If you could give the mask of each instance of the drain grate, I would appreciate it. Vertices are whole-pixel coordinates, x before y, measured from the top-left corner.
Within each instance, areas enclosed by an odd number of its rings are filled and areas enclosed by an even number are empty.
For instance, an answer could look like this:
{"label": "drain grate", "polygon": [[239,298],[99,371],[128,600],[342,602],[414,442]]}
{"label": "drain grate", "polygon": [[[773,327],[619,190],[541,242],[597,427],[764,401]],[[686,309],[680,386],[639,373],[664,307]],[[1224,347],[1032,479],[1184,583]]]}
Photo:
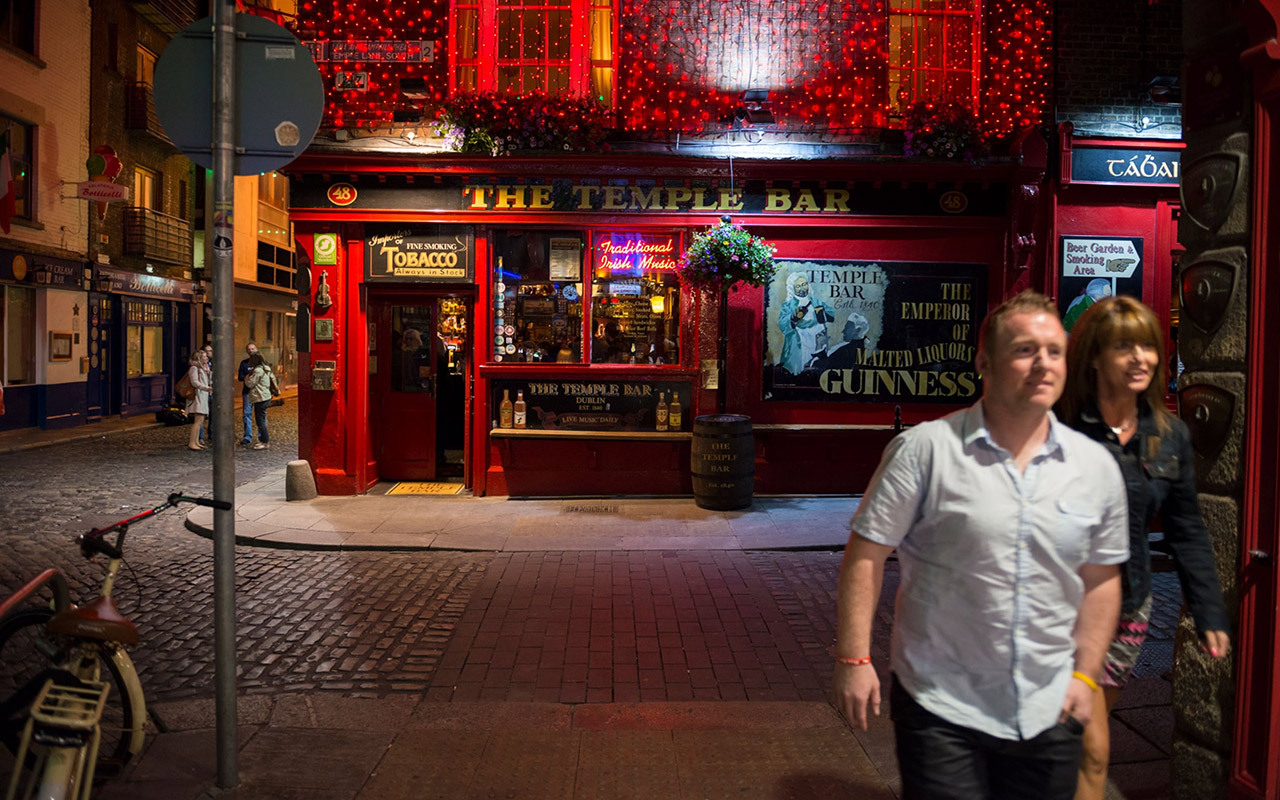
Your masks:
{"label": "drain grate", "polygon": [[615,514],[619,513],[619,505],[615,504],[601,503],[574,503],[563,505],[561,513],[598,514]]}

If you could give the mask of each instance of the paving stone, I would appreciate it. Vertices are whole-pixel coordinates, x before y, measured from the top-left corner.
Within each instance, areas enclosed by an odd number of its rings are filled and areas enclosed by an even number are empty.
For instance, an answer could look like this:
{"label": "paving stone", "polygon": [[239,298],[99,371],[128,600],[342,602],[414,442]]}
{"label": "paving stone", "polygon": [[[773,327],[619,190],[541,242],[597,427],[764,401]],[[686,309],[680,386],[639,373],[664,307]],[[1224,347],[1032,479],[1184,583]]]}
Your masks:
{"label": "paving stone", "polygon": [[468,796],[489,735],[487,731],[408,730],[397,736],[357,797],[374,800],[455,800]]}
{"label": "paving stone", "polygon": [[269,728],[260,731],[239,753],[239,770],[243,784],[264,790],[282,788],[330,791],[354,796],[384,756],[394,737],[393,732],[347,731]]}

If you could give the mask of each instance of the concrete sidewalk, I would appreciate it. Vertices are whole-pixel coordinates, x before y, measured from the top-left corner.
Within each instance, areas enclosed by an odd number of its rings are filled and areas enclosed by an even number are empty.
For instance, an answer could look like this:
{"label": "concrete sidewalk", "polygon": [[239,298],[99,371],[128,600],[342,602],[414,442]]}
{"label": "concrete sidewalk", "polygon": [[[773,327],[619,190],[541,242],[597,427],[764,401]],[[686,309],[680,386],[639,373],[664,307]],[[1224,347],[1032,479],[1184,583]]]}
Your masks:
{"label": "concrete sidewalk", "polygon": [[879,718],[868,733],[855,736],[827,703],[739,702],[567,704],[539,703],[443,703],[412,696],[365,699],[320,694],[246,697],[239,702],[239,785],[228,794],[211,788],[216,771],[211,700],[162,705],[156,710],[170,730],[156,737],[140,763],[101,789],[99,800],[176,800],[195,797],[415,800],[423,799],[516,798],[523,800],[575,800],[757,798],[890,800],[897,796],[889,722]]}
{"label": "concrete sidewalk", "polygon": [[[759,496],[748,510],[724,512],[698,508],[692,497],[650,498],[520,499],[430,495],[360,495],[289,502],[285,500],[284,469],[236,489],[236,534],[237,544],[317,550],[415,550],[540,551],[838,549],[846,544],[849,520],[858,503],[856,497]],[[199,506],[188,513],[186,527],[202,536],[212,536],[213,510]]]}

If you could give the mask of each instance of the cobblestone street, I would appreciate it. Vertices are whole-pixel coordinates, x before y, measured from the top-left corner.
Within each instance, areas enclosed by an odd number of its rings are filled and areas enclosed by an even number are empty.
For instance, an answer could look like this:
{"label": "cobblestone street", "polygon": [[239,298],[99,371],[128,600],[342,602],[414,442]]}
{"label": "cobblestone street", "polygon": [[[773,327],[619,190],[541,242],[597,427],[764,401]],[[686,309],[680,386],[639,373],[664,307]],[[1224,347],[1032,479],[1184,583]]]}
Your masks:
{"label": "cobblestone street", "polygon": [[[435,701],[622,703],[638,701],[824,701],[830,677],[839,551],[461,551],[305,551],[240,546],[237,550],[238,688],[244,694],[323,692],[361,697],[409,694]],[[0,518],[5,520],[6,556],[0,563],[0,590],[8,594],[48,565],[64,569],[78,598],[98,582],[72,543],[75,533],[137,513],[175,491],[210,494],[212,455],[185,449],[186,428],[152,428],[0,455]],[[122,571],[115,597],[142,635],[132,655],[151,703],[213,696],[212,545],[183,527],[183,514],[171,511],[130,531],[126,546],[129,568]],[[1168,758],[1171,719],[1164,673],[1170,668],[1180,595],[1174,573],[1157,573],[1151,635],[1135,675],[1138,680],[1113,719],[1113,736],[1135,755],[1114,765],[1117,781],[1136,797],[1159,796],[1165,779],[1146,766]],[[237,486],[277,471],[296,454],[296,406],[291,402],[271,410],[272,448],[266,452],[236,449]],[[872,649],[878,665],[886,664],[897,563],[890,561]]]}

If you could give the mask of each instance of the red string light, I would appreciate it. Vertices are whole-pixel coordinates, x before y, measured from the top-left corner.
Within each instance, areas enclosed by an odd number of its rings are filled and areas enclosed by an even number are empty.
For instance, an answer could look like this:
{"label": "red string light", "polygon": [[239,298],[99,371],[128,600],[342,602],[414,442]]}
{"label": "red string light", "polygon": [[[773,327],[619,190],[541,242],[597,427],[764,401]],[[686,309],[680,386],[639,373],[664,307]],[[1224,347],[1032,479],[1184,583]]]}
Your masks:
{"label": "red string light", "polygon": [[[889,97],[889,10],[887,0],[826,0],[817,3],[780,0],[617,0],[617,122],[622,129],[652,133],[713,130],[731,118],[744,89],[769,88],[775,118],[783,129],[811,127],[853,133],[900,126]],[[444,0],[309,0],[299,5],[297,34],[304,40],[347,42],[428,40],[435,43],[434,62],[323,61],[319,68],[331,88],[335,72],[368,71],[368,91],[329,91],[325,123],[335,127],[369,126],[392,120],[396,111],[420,111],[425,102],[405,100],[398,91],[399,77],[421,77],[433,95],[424,104],[430,107],[446,99],[448,83],[449,4]],[[1051,0],[994,0],[982,4],[979,115],[982,131],[993,138],[1045,121],[1051,85]],[[941,98],[968,103],[970,98]]]}

